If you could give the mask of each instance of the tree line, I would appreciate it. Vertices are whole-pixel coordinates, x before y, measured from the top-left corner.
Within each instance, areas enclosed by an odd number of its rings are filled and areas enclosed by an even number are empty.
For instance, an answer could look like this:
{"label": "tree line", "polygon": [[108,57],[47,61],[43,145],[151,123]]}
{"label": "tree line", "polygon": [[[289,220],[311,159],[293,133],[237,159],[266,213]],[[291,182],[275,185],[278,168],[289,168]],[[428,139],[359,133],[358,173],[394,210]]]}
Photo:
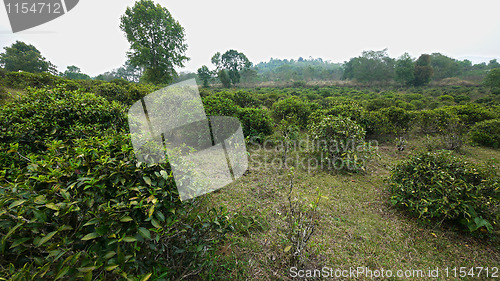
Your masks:
{"label": "tree line", "polygon": [[122,67],[92,77],[82,72],[78,66],[70,65],[64,72],[59,72],[53,64],[45,58],[35,46],[18,41],[10,46],[4,48],[4,53],[0,53],[0,64],[6,71],[47,72],[67,78],[86,80],[90,79],[110,81],[119,78],[134,82],[143,82],[157,84],[167,84],[194,77],[206,87],[215,84],[219,84],[227,88],[241,83],[250,84],[269,81],[296,81],[294,82],[348,80],[363,83],[397,83],[402,86],[422,86],[434,80],[456,77],[467,80],[481,81],[491,69],[500,68],[500,64],[495,58],[487,63],[474,64],[469,60],[457,60],[439,53],[423,54],[413,59],[407,52],[398,58],[391,58],[385,49],[379,51],[369,50],[343,63],[333,63],[320,58],[276,59],[271,58],[269,62],[261,62],[255,65],[250,61],[244,53],[231,49],[223,53],[217,52],[211,59],[213,67],[203,65],[194,73],[177,73],[176,68],[181,68],[189,59],[186,55],[185,30],[172,16],[166,8],[149,0],[140,0],[132,7],[128,7],[120,20],[120,27],[130,44],[130,49],[127,53],[128,59]]}

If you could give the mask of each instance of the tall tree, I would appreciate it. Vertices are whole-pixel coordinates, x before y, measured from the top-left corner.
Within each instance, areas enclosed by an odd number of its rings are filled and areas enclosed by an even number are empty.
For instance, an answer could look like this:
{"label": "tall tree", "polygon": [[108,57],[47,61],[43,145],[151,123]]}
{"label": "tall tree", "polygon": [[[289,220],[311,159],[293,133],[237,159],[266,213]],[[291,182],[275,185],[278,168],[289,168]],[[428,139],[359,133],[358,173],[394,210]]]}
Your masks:
{"label": "tall tree", "polygon": [[5,52],[0,55],[0,64],[4,67],[6,71],[22,71],[34,73],[53,71],[55,67],[41,55],[40,51],[30,44],[29,45],[21,41],[17,41],[9,47],[4,47]]}
{"label": "tall tree", "polygon": [[496,87],[500,88],[500,68],[496,68],[488,71],[488,73],[484,79],[484,83],[487,87],[491,87],[492,88]]}
{"label": "tall tree", "polygon": [[414,79],[413,84],[416,86],[421,86],[426,84],[429,83],[433,75],[433,69],[431,65],[431,56],[427,54],[422,54],[417,60],[415,63],[414,75]]}
{"label": "tall tree", "polygon": [[80,68],[76,66],[72,65],[71,66],[67,66],[67,70],[63,73],[61,73],[61,76],[71,79],[89,80],[91,79],[89,75],[82,73]]}
{"label": "tall tree", "polygon": [[446,78],[459,76],[461,73],[463,68],[460,64],[458,60],[448,57],[439,53],[433,53],[430,58],[430,64],[433,69],[433,80],[440,80]]}
{"label": "tall tree", "polygon": [[197,72],[199,79],[202,80],[203,84],[204,87],[207,88],[209,87],[209,82],[212,78],[212,73],[208,68],[206,65],[204,65],[198,69]]}
{"label": "tall tree", "polygon": [[218,52],[213,56],[211,60],[213,64],[217,67],[217,70],[226,70],[233,85],[239,83],[240,79],[240,72],[245,69],[249,69],[252,65],[252,64],[244,54],[233,49],[227,51],[222,55]]}
{"label": "tall tree", "polygon": [[157,3],[156,6],[152,0],[139,0],[132,8],[128,7],[125,13],[121,18],[120,28],[126,35],[127,39],[131,45],[131,50],[127,53],[131,65],[144,68],[144,80],[148,82],[157,83],[170,83],[177,74],[175,67],[183,67],[185,62],[190,59],[184,55],[188,45],[184,43],[185,39],[184,28],[173,18],[168,10]]}
{"label": "tall tree", "polygon": [[398,58],[395,65],[395,73],[396,75],[395,80],[402,84],[404,86],[406,86],[410,84],[414,79],[414,64],[413,60],[408,53],[404,53],[401,57]]}
{"label": "tall tree", "polygon": [[345,70],[344,75],[344,79],[355,79],[361,82],[388,81],[394,77],[394,59],[390,58],[387,53],[387,48],[380,51],[363,51],[362,56],[350,59],[350,61],[345,63],[344,68]]}

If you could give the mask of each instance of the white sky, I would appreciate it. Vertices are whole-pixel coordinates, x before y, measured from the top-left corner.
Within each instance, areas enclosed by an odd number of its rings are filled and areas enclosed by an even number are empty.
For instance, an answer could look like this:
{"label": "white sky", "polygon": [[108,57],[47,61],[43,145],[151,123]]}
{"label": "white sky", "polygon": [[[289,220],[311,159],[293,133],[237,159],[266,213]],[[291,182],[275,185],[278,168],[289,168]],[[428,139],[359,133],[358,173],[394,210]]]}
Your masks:
{"label": "white sky", "polygon": [[[415,58],[424,53],[440,52],[457,59],[470,58],[477,62],[500,57],[500,1],[496,0],[423,0],[415,1],[393,0],[341,0],[310,0],[306,1],[260,0],[245,1],[231,0],[192,1],[186,0],[155,0],[170,11],[173,16],[185,29],[188,48],[186,55],[192,59],[181,71],[194,71],[204,64],[213,68],[209,60],[215,52],[235,49],[246,54],[254,64],[272,58],[320,57],[333,62],[342,62],[359,55],[364,50],[380,50],[388,47],[390,56],[397,57],[407,51]],[[79,4],[67,14],[48,23],[13,35],[4,6],[0,8],[0,50],[18,40],[32,44],[39,49],[44,56],[62,71],[69,65],[77,65],[85,73],[94,76],[121,66],[125,61],[129,45],[119,27],[120,17],[128,6],[133,6],[134,0],[81,0]]]}

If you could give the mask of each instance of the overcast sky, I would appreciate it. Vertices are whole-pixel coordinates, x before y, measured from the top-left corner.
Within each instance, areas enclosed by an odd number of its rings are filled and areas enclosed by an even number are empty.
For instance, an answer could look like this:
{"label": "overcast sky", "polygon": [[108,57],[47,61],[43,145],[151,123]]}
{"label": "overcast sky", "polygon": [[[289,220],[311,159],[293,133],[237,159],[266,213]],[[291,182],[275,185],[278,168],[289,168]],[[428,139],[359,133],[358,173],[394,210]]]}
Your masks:
{"label": "overcast sky", "polygon": [[[397,57],[408,51],[413,58],[425,53],[439,52],[457,59],[472,58],[475,63],[493,58],[500,58],[500,0],[459,1],[455,0],[426,0],[412,1],[396,0],[358,1],[310,0],[306,1],[258,0],[246,1],[224,0],[199,1],[179,0],[155,0],[168,9],[176,20],[185,28],[186,40],[189,46],[186,55],[192,59],[181,71],[194,71],[204,64],[211,68],[210,59],[215,52],[235,49],[246,54],[254,64],[272,58],[320,57],[333,62],[343,62],[352,57],[359,56],[363,50],[381,50],[387,47],[390,57]],[[9,46],[17,40],[32,44],[39,49],[44,56],[62,71],[69,65],[77,65],[85,73],[95,76],[123,65],[129,45],[123,33],[119,28],[120,16],[124,14],[127,6],[133,6],[134,0],[81,0],[79,4],[67,14],[40,26],[13,35],[4,6],[0,8],[0,47]]]}

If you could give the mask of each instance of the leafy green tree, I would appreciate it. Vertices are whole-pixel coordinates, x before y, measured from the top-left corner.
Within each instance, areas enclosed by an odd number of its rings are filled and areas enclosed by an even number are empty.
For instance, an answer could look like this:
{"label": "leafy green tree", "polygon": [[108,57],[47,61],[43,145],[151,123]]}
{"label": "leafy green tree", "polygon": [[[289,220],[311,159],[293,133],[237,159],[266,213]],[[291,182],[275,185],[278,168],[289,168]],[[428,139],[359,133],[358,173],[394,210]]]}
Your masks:
{"label": "leafy green tree", "polygon": [[222,69],[226,70],[233,85],[235,85],[240,82],[240,76],[241,78],[240,72],[246,69],[248,69],[253,65],[244,54],[232,49],[227,51],[222,55],[218,52],[213,56],[211,60],[213,64],[217,67],[217,70],[222,70]]}
{"label": "leafy green tree", "polygon": [[4,47],[5,52],[0,55],[0,65],[7,71],[23,71],[32,73],[36,73],[54,71],[55,67],[41,55],[40,51],[30,44],[29,45],[21,41],[17,41],[9,47]]}
{"label": "leafy green tree", "polygon": [[413,84],[416,86],[421,86],[426,84],[429,83],[433,75],[433,69],[430,62],[431,58],[430,55],[426,54],[422,54],[417,60],[415,63],[414,74],[414,79]]}
{"label": "leafy green tree", "polygon": [[439,53],[433,53],[430,58],[430,64],[433,69],[433,80],[440,80],[446,78],[452,77],[456,77],[460,75],[463,69],[460,63],[455,59],[446,56]]}
{"label": "leafy green tree", "polygon": [[414,79],[414,64],[413,60],[408,53],[404,53],[396,62],[395,69],[396,77],[396,81],[400,82],[402,85],[406,86],[410,84]]}
{"label": "leafy green tree", "polygon": [[143,75],[146,82],[159,83],[170,83],[177,74],[174,68],[177,66],[182,67],[189,58],[184,55],[188,45],[184,43],[185,39],[184,28],[173,18],[168,10],[157,3],[156,6],[152,0],[139,0],[132,8],[128,7],[125,13],[121,18],[120,28],[126,35],[127,39],[131,45],[131,51],[127,53],[131,66],[143,67],[145,70]]}
{"label": "leafy green tree", "polygon": [[489,61],[488,66],[489,69],[500,68],[500,63],[496,60],[498,59],[493,59]]}
{"label": "leafy green tree", "polygon": [[344,65],[345,70],[344,75],[344,79],[355,79],[360,82],[387,81],[394,77],[394,60],[387,55],[387,49],[379,51],[363,51],[362,56],[353,58]]}
{"label": "leafy green tree", "polygon": [[489,70],[484,80],[484,84],[488,87],[494,88],[495,87],[500,87],[500,68],[494,68],[496,69]]}
{"label": "leafy green tree", "polygon": [[218,78],[221,82],[223,86],[223,87],[228,88],[232,87],[231,86],[231,80],[227,70],[223,69],[218,72]]}
{"label": "leafy green tree", "polygon": [[62,72],[61,76],[71,79],[89,80],[91,79],[89,75],[82,73],[80,68],[76,66],[72,65],[71,66],[67,66],[67,70],[63,73]]}
{"label": "leafy green tree", "polygon": [[203,85],[205,88],[209,87],[209,82],[211,78],[212,80],[212,73],[208,68],[208,67],[204,65],[197,70],[197,71],[199,79],[203,81]]}

